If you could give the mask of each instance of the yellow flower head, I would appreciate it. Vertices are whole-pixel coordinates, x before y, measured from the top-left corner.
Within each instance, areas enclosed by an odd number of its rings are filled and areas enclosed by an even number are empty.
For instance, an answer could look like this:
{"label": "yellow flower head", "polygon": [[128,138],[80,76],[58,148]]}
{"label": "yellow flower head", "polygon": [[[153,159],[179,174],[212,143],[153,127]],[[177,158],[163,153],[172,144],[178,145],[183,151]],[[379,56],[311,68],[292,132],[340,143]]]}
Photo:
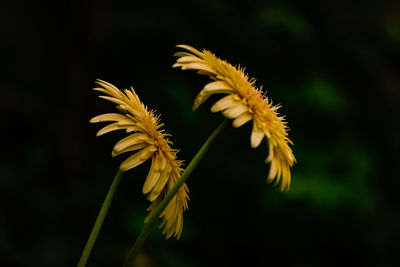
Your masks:
{"label": "yellow flower head", "polygon": [[191,46],[185,45],[177,45],[189,52],[178,52],[173,55],[179,57],[173,67],[179,67],[183,70],[191,69],[196,70],[201,74],[209,76],[213,81],[207,84],[200,92],[195,99],[193,109],[196,109],[213,94],[228,94],[215,103],[211,108],[211,112],[217,112],[221,111],[224,116],[233,120],[233,127],[239,127],[253,119],[253,127],[251,135],[251,147],[257,148],[265,136],[269,145],[269,155],[266,162],[271,164],[267,182],[271,182],[275,179],[278,184],[280,181],[280,189],[284,190],[289,188],[291,178],[290,167],[295,163],[295,158],[288,143],[293,144],[288,137],[286,123],[283,117],[279,117],[277,112],[278,106],[273,106],[271,101],[263,94],[262,88],[255,87],[255,78],[251,79],[244,73],[244,69],[240,67],[234,67],[226,61],[218,58],[213,54],[205,49],[201,52]]}
{"label": "yellow flower head", "polygon": [[[152,160],[150,170],[143,186],[143,194],[147,194],[147,199],[152,203],[148,209],[150,213],[155,210],[160,202],[173,186],[181,175],[183,170],[181,166],[183,162],[175,158],[178,151],[171,148],[172,143],[167,137],[164,131],[158,129],[164,125],[159,122],[159,116],[156,116],[153,111],[149,111],[140,101],[137,95],[133,89],[122,92],[117,88],[111,84],[101,80],[95,81],[100,87],[93,89],[106,94],[99,97],[117,104],[117,109],[123,114],[115,113],[110,113],[97,116],[90,120],[91,123],[104,122],[113,122],[98,131],[97,136],[116,130],[126,130],[129,135],[118,142],[114,147],[112,152],[112,156],[116,156],[125,152],[138,151],[126,159],[120,166],[121,171],[126,171],[135,167],[151,158]],[[183,211],[188,210],[188,189],[185,183],[179,190],[169,203],[160,216],[163,220],[160,227],[164,226],[164,233],[167,239],[173,235],[178,239],[181,235],[183,224]]]}

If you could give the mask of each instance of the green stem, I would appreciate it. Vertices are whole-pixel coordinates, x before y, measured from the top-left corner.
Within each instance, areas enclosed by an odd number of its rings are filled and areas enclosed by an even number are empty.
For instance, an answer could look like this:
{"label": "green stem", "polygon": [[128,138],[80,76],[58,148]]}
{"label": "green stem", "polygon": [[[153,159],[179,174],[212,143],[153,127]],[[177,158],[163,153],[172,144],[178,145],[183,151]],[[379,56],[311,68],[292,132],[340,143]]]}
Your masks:
{"label": "green stem", "polygon": [[177,192],[198,164],[205,154],[209,149],[212,144],[216,139],[229,124],[229,120],[225,119],[223,123],[215,130],[203,145],[192,160],[176,183],[166,196],[161,202],[147,222],[142,229],[139,235],[129,253],[124,265],[125,267],[132,266],[135,259],[142,245],[146,239],[155,223],[157,219],[160,215],[169,202]]}
{"label": "green stem", "polygon": [[90,235],[77,266],[80,267],[84,267],[87,261],[98,235],[113,199],[116,191],[120,182],[122,173],[120,169],[116,174],[109,190],[105,199],[98,215],[95,223]]}

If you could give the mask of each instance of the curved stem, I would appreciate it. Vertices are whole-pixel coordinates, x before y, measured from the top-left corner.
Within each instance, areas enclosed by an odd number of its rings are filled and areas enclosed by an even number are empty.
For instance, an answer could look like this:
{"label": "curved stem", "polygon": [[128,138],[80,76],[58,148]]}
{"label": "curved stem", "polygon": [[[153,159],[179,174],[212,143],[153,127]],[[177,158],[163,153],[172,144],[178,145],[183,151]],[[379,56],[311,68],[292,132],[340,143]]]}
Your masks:
{"label": "curved stem", "polygon": [[216,139],[229,124],[229,120],[225,119],[222,123],[211,135],[203,145],[192,160],[176,183],[166,196],[161,202],[147,222],[142,229],[139,235],[129,253],[124,265],[125,267],[132,266],[135,259],[142,245],[146,239],[157,219],[160,215],[169,202],[177,192],[198,164],[205,154],[209,149],[212,144]]}
{"label": "curved stem", "polygon": [[121,170],[119,169],[114,178],[110,188],[105,199],[103,203],[92,230],[88,240],[82,253],[81,257],[77,266],[80,267],[84,267],[87,261],[98,235],[113,199],[116,191],[120,182],[122,174]]}

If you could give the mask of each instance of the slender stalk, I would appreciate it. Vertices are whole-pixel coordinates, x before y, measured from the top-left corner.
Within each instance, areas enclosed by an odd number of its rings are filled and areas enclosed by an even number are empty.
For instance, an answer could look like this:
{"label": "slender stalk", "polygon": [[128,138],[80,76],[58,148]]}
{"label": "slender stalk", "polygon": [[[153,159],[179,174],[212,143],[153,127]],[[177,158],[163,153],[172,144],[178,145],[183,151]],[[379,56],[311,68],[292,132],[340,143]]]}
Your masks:
{"label": "slender stalk", "polygon": [[204,156],[218,136],[219,136],[228,125],[230,120],[226,119],[221,124],[211,135],[203,145],[192,160],[176,183],[166,196],[160,203],[152,215],[149,220],[144,226],[130,251],[124,265],[126,267],[131,267],[142,245],[146,239],[155,223],[157,219],[160,215],[169,202],[174,196]]}
{"label": "slender stalk", "polygon": [[113,199],[119,185],[122,173],[119,169],[115,176],[106,197],[103,203],[92,230],[90,235],[77,266],[80,267],[84,267],[87,261],[98,235]]}

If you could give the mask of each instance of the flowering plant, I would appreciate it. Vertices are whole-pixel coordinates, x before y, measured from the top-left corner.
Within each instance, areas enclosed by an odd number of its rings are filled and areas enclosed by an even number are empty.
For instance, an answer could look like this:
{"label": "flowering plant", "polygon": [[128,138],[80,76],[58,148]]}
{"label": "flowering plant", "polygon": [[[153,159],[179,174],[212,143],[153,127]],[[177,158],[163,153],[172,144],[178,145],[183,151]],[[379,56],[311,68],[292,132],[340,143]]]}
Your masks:
{"label": "flowering plant", "polygon": [[211,112],[221,112],[226,118],[222,124],[214,131],[185,169],[182,168],[182,161],[177,159],[177,150],[173,149],[167,134],[161,128],[160,117],[142,103],[133,88],[121,91],[113,85],[101,80],[95,82],[100,86],[93,89],[104,94],[99,97],[116,104],[120,113],[109,113],[100,115],[91,119],[91,123],[106,122],[113,122],[98,131],[97,136],[117,130],[125,130],[128,136],[116,143],[112,152],[112,157],[125,153],[134,153],[122,162],[107,195],[81,257],[78,266],[84,266],[90,254],[119,183],[122,172],[130,170],[144,162],[151,159],[151,166],[144,183],[142,191],[151,203],[148,209],[149,213],[145,220],[145,224],[126,260],[125,266],[131,266],[141,246],[158,218],[163,218],[160,227],[164,228],[163,232],[167,239],[174,235],[178,240],[181,235],[183,226],[183,212],[188,209],[188,186],[184,183],[215,140],[229,124],[231,119],[233,127],[239,127],[252,120],[253,125],[250,140],[251,148],[258,147],[265,138],[269,147],[269,155],[265,161],[270,164],[270,168],[267,181],[280,184],[280,190],[288,190],[291,179],[290,169],[296,161],[289,144],[294,145],[288,137],[286,122],[277,112],[279,106],[273,105],[271,100],[265,95],[261,88],[255,87],[255,79],[250,79],[241,66],[235,67],[206,50],[200,51],[188,45],[178,45],[178,47],[186,50],[174,54],[177,58],[176,63],[172,67],[179,67],[183,70],[190,69],[196,70],[200,74],[209,76],[212,81],[205,85],[194,100],[194,111],[213,94],[221,94],[225,95],[211,107]]}

